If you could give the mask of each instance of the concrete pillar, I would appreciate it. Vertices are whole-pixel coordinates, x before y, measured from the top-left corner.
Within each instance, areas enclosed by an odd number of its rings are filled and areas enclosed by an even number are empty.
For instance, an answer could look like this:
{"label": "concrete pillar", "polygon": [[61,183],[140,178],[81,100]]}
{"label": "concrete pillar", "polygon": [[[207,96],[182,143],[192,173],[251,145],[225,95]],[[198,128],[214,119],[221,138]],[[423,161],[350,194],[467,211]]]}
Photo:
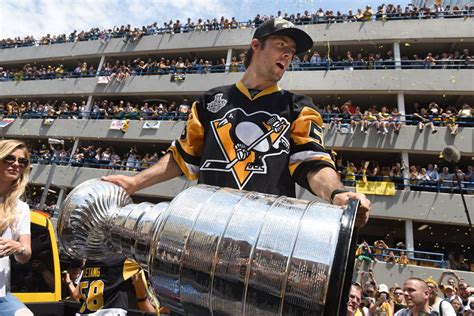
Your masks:
{"label": "concrete pillar", "polygon": [[56,165],[57,165],[56,162],[52,162],[51,168],[46,181],[40,201],[39,209],[42,210],[44,210],[45,205],[48,192],[48,191],[50,187],[54,176]]}
{"label": "concrete pillar", "polygon": [[99,74],[102,69],[105,62],[105,55],[102,55],[101,59],[100,60],[99,64],[97,68],[97,75],[99,75]]}
{"label": "concrete pillar", "polygon": [[404,184],[407,185],[409,185],[409,159],[408,152],[404,151],[402,153],[401,161],[401,165],[403,169]]}
{"label": "concrete pillar", "polygon": [[73,155],[74,155],[78,147],[79,147],[80,141],[79,139],[75,139],[75,141],[71,152],[71,156],[70,154],[68,165],[71,166],[72,162]]}
{"label": "concrete pillar", "polygon": [[414,256],[414,252],[413,254],[414,248],[414,241],[413,224],[413,220],[409,219],[405,219],[405,245],[407,250],[412,252],[408,252],[407,254],[409,258],[413,258]]}
{"label": "concrete pillar", "polygon": [[229,48],[227,52],[226,63],[226,65],[225,72],[228,73],[230,69],[230,67],[232,56],[232,52],[233,52],[232,48]]}
{"label": "concrete pillar", "polygon": [[397,41],[393,43],[393,54],[395,62],[395,68],[397,69],[401,69],[401,57],[400,46],[400,42]]}
{"label": "concrete pillar", "polygon": [[91,117],[92,105],[93,100],[93,96],[91,95],[89,95],[87,100],[86,107],[86,112],[85,116],[86,116],[85,118],[87,119]]}
{"label": "concrete pillar", "polygon": [[404,98],[404,94],[402,93],[398,93],[397,96],[397,106],[399,111],[401,115],[401,121],[405,123],[406,121],[406,114]]}
{"label": "concrete pillar", "polygon": [[52,215],[53,218],[58,218],[59,213],[58,212],[62,205],[63,201],[65,197],[66,190],[65,188],[61,188],[60,190],[56,204],[56,207],[53,214]]}

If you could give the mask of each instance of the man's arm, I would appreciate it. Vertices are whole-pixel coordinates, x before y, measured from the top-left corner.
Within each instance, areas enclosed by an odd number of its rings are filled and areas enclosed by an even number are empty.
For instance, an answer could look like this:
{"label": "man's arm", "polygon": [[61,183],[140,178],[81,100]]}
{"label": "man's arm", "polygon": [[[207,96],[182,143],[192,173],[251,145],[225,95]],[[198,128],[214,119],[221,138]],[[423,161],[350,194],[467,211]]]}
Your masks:
{"label": "man's arm", "polygon": [[438,287],[442,290],[444,286],[444,284],[442,282],[445,276],[445,275],[449,273],[449,271],[443,271],[438,280]]}
{"label": "man's arm", "polygon": [[331,195],[334,190],[339,189],[345,189],[338,177],[337,173],[333,168],[325,167],[318,170],[308,173],[307,177],[308,183],[313,193],[325,200],[339,206],[345,206],[350,199],[357,199],[360,201],[356,217],[356,227],[362,227],[368,222],[371,204],[364,194],[352,192],[344,192],[336,194],[331,202]]}
{"label": "man's arm", "polygon": [[182,174],[182,172],[175,160],[174,160],[172,152],[168,152],[167,154],[158,160],[158,162],[151,167],[142,171],[134,176],[117,175],[113,175],[102,177],[102,180],[111,182],[122,187],[131,195],[142,189],[174,178]]}
{"label": "man's arm", "polygon": [[151,304],[148,298],[147,288],[145,284],[146,280],[144,278],[143,272],[141,271],[132,277],[132,282],[134,287],[137,300],[137,304],[140,311],[144,311],[152,313],[156,312],[156,311],[155,307]]}
{"label": "man's arm", "polygon": [[368,278],[372,283],[376,285],[376,286],[378,290],[378,284],[375,279],[373,273],[374,272],[370,272],[368,273],[369,277]]}
{"label": "man's arm", "polygon": [[80,298],[79,290],[79,286],[76,286],[72,281],[68,272],[66,271],[65,271],[62,276],[62,280],[66,285],[66,287],[69,293],[69,297],[75,301],[77,301],[78,302]]}

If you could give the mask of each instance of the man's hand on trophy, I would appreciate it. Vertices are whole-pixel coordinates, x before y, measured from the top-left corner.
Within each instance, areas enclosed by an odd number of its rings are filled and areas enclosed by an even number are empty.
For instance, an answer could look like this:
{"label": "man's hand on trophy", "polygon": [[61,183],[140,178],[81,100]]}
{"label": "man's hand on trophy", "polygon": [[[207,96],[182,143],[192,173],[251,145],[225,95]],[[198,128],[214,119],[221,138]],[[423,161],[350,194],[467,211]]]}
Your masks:
{"label": "man's hand on trophy", "polygon": [[123,188],[130,195],[134,194],[138,189],[137,183],[135,177],[133,177],[122,175],[108,175],[110,176],[105,176],[101,178],[101,180],[113,183]]}
{"label": "man's hand on trophy", "polygon": [[342,192],[335,195],[332,201],[332,204],[341,206],[345,206],[350,199],[355,199],[359,200],[359,205],[356,216],[355,226],[359,228],[363,227],[368,221],[371,207],[371,203],[364,194],[360,193],[352,192]]}

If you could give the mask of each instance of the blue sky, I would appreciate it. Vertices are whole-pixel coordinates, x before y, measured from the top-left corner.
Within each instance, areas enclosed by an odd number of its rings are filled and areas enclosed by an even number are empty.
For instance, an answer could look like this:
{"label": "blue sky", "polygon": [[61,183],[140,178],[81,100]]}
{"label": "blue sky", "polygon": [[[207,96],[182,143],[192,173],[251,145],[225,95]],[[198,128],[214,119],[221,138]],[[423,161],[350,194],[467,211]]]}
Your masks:
{"label": "blue sky", "polygon": [[[156,22],[162,26],[164,21],[179,19],[184,22],[189,16],[194,20],[201,18],[210,18],[224,16],[228,18],[235,16],[238,21],[246,21],[253,18],[257,13],[271,15],[279,11],[293,13],[303,12],[307,10],[311,13],[316,11],[320,7],[324,9],[346,11],[364,7],[369,4],[375,7],[384,1],[360,0],[345,1],[337,0],[328,1],[316,0],[278,0],[272,1],[262,0],[124,0],[0,0],[0,38],[33,35],[37,38],[47,34],[55,35],[63,33],[69,34],[74,30],[87,30],[93,27],[106,28],[111,28],[116,25],[130,24],[138,27]],[[409,1],[392,3],[406,5]]]}

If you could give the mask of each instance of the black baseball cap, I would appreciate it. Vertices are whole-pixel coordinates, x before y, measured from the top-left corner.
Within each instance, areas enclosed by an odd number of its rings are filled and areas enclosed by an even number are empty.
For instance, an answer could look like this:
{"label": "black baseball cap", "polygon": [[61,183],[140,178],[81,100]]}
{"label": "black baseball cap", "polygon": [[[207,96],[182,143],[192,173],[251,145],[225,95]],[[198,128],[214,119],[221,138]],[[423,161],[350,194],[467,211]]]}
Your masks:
{"label": "black baseball cap", "polygon": [[304,31],[298,28],[296,28],[294,24],[284,19],[280,18],[273,18],[266,21],[259,26],[254,33],[253,38],[260,39],[267,36],[274,35],[281,35],[290,37],[296,44],[296,54],[298,54],[311,49],[313,45],[313,41],[311,37]]}

